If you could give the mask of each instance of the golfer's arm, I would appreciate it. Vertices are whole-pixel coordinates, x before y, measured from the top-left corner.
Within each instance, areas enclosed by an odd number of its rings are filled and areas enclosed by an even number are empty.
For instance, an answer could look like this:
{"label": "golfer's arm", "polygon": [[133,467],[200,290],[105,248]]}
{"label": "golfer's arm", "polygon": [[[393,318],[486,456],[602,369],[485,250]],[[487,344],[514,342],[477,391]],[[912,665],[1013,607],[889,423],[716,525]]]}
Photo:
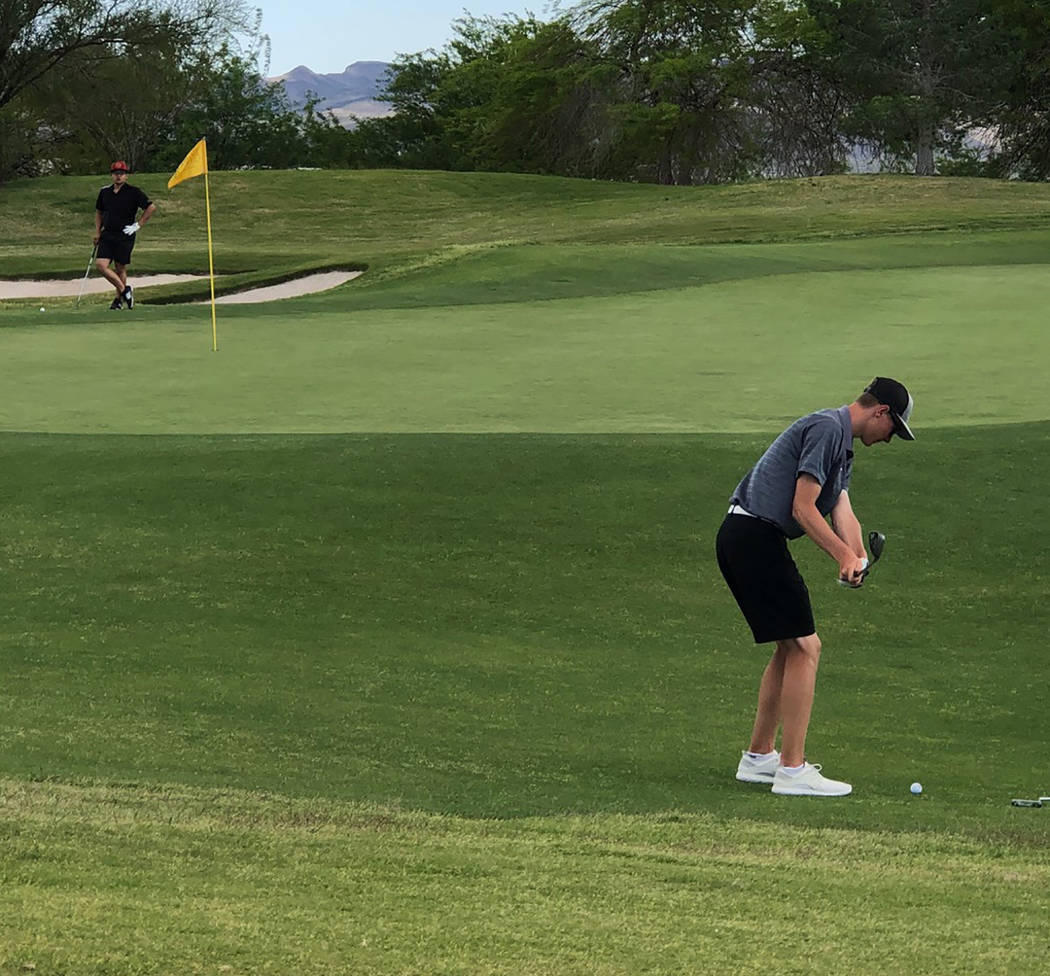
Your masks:
{"label": "golfer's arm", "polygon": [[156,205],[150,202],[150,205],[144,210],[139,219],[138,222],[143,227],[147,221],[151,218],[156,209]]}
{"label": "golfer's arm", "polygon": [[95,210],[95,231],[96,235],[100,234],[102,226],[102,216],[103,216],[101,211]]}
{"label": "golfer's arm", "polygon": [[802,474],[797,478],[792,511],[794,517],[809,537],[833,559],[840,564],[853,553],[851,547],[838,536],[818,510],[815,504],[821,489],[820,483],[810,475]]}
{"label": "golfer's arm", "polygon": [[831,523],[835,534],[851,548],[854,554],[863,559],[868,556],[864,547],[862,528],[852,508],[847,491],[843,491],[831,513]]}

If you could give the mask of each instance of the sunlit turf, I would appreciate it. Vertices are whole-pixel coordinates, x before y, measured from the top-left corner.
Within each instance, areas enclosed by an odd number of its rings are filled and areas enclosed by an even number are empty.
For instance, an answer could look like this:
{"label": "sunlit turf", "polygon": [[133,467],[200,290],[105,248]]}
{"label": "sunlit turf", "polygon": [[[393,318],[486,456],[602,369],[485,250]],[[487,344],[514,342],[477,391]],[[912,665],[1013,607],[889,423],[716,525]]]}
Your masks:
{"label": "sunlit turf", "polygon": [[[0,538],[0,974],[371,973],[1007,973],[1039,970],[1045,958],[1050,836],[1047,810],[1011,808],[1010,797],[1046,794],[1045,546],[1050,405],[1044,379],[1048,189],[982,181],[832,178],[693,191],[480,174],[216,174],[219,270],[242,272],[242,285],[337,262],[368,264],[366,277],[321,297],[219,311],[220,352],[212,353],[207,309],[148,303],[114,316],[97,300],[0,305],[0,448],[4,475]],[[786,801],[732,779],[767,650],[754,647],[715,567],[711,546],[733,485],[787,419],[850,399],[875,372],[901,376],[915,391],[917,442],[858,450],[853,502],[866,526],[887,533],[886,554],[862,592],[841,590],[829,559],[803,540],[792,547],[811,589],[825,649],[808,753],[856,789],[847,801]],[[41,218],[18,244],[0,246],[10,271],[82,275],[94,180],[34,182]],[[169,197],[137,254],[136,270],[201,270],[200,186]],[[334,192],[304,223],[274,205],[282,194],[317,202],[321,186]],[[0,215],[17,213],[27,186],[0,187]]]}
{"label": "sunlit turf", "polygon": [[1040,325],[1050,301],[1050,279],[1041,265],[797,274],[614,297],[458,307],[361,311],[339,310],[335,300],[221,314],[219,354],[212,354],[210,320],[205,309],[144,308],[81,324],[74,314],[25,313],[22,326],[0,331],[6,369],[0,428],[8,430],[141,433],[407,431],[758,431],[770,429],[822,403],[843,403],[876,373],[903,376],[916,390],[924,427],[966,423],[1022,422],[1050,417],[1044,364],[1050,361],[1050,332]]}
{"label": "sunlit turf", "polygon": [[[3,440],[8,487],[0,552],[10,571],[1,600],[6,671],[0,715],[6,772],[23,776],[190,783],[348,798],[473,816],[701,809],[732,815],[783,816],[726,776],[744,737],[763,653],[752,646],[712,559],[713,538],[729,493],[764,439],[685,436],[360,436],[248,438],[66,438],[7,435]],[[1032,526],[1050,515],[1045,493],[1047,426],[924,431],[922,443],[861,449],[854,506],[891,541],[870,587],[856,594],[835,586],[833,564],[813,547],[795,547],[811,583],[827,649],[811,753],[858,783],[858,802],[799,808],[806,823],[979,829],[1010,814],[1009,793],[1040,788],[1041,753],[1002,744],[1046,741],[1050,726],[1040,703],[1049,691],[1045,670],[1019,666],[1042,653],[1038,609],[1048,574],[1027,558]],[[913,778],[927,781],[928,799],[916,804],[905,790]],[[972,637],[990,627],[999,635],[996,649]],[[940,490],[948,469],[960,492]]]}
{"label": "sunlit turf", "polygon": [[[1011,808],[1009,798],[1044,790],[1047,686],[1040,607],[1048,582],[1030,530],[1050,517],[1044,491],[1050,430],[1043,424],[927,431],[916,445],[879,446],[859,455],[854,505],[890,539],[866,590],[842,591],[826,557],[802,543],[795,550],[811,587],[826,648],[809,754],[857,786],[847,802],[789,801],[732,780],[765,654],[751,643],[714,566],[710,547],[730,487],[764,442],[756,436],[363,436],[224,438],[0,436],[8,479],[0,557],[4,566],[2,720],[0,972],[187,972],[440,972],[840,972],[846,955],[854,972],[1008,972],[1037,964],[1050,897],[1046,811]],[[742,939],[770,905],[811,905],[806,959],[784,969],[776,944]]]}
{"label": "sunlit turf", "polygon": [[[1050,871],[1040,851],[997,834],[977,841],[940,834],[801,828],[680,811],[654,816],[597,815],[506,820],[470,820],[316,799],[300,800],[235,790],[90,788],[0,782],[0,808],[19,818],[16,832],[0,822],[8,864],[0,902],[0,972],[395,974],[405,973],[712,974],[766,973],[815,974],[906,972],[914,974],[1040,972]],[[800,902],[806,906],[806,925],[791,938],[754,938],[755,929]]]}
{"label": "sunlit turf", "polygon": [[[666,187],[507,174],[463,174],[371,171],[315,172],[266,171],[212,174],[211,189],[215,258],[219,273],[246,273],[243,282],[269,280],[311,267],[364,263],[377,278],[451,248],[517,244],[688,244],[812,240],[933,231],[1045,230],[1050,219],[1050,187],[986,180],[861,176],[759,182],[725,187]],[[0,221],[19,228],[19,241],[0,244],[6,275],[80,276],[90,252],[94,199],[106,177],[54,177],[0,186]],[[166,191],[167,174],[135,174],[134,180],[153,197],[159,208],[135,250],[136,271],[207,271],[203,181],[193,180]],[[25,221],[26,194],[34,200],[34,221]]]}

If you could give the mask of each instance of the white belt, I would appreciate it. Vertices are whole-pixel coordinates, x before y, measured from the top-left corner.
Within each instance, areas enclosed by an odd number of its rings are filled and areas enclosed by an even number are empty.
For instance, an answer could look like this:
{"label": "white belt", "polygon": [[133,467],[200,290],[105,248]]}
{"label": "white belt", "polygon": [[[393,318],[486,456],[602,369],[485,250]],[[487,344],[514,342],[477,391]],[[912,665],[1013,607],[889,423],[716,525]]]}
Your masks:
{"label": "white belt", "polygon": [[728,510],[728,514],[733,514],[746,516],[754,518],[758,518],[758,517],[741,506],[733,503]]}

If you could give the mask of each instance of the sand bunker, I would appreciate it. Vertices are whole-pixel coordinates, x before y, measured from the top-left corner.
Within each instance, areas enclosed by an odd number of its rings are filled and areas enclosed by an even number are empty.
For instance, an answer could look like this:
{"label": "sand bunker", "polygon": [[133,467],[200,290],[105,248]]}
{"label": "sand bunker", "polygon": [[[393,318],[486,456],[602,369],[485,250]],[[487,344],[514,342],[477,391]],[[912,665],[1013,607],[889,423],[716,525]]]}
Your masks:
{"label": "sand bunker", "polygon": [[[262,287],[216,298],[216,304],[238,304],[264,302],[313,294],[333,288],[359,276],[361,271],[340,271],[308,275],[276,285]],[[34,280],[0,281],[0,299],[26,299],[64,297],[72,297],[79,294],[82,286],[84,295],[113,293],[113,288],[106,280],[93,275],[85,282],[81,279],[64,281],[54,280]],[[154,275],[131,275],[130,281],[136,289],[185,281],[208,281],[207,276],[195,275],[158,274]]]}
{"label": "sand bunker", "polygon": [[252,289],[234,294],[216,297],[216,304],[241,304],[265,302],[313,294],[331,289],[359,276],[363,272],[357,271],[341,271],[314,274],[298,278],[275,285]]}
{"label": "sand bunker", "polygon": [[[84,295],[114,292],[113,286],[103,279],[94,275],[85,282],[81,279],[65,281],[57,280],[0,280],[0,299],[14,299],[78,296],[83,283]],[[160,274],[155,275],[131,276],[131,282],[135,287],[166,284],[184,281],[199,280],[201,276],[189,275]]]}

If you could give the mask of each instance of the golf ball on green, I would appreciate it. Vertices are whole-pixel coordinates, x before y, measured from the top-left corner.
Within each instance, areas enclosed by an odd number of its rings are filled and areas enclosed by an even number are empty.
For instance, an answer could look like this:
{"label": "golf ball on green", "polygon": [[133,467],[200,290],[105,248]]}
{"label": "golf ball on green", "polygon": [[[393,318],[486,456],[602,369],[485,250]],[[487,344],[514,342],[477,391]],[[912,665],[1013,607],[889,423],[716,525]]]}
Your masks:
{"label": "golf ball on green", "polygon": [[913,782],[910,787],[910,792],[916,795],[921,794],[923,789],[922,785],[918,782]]}

